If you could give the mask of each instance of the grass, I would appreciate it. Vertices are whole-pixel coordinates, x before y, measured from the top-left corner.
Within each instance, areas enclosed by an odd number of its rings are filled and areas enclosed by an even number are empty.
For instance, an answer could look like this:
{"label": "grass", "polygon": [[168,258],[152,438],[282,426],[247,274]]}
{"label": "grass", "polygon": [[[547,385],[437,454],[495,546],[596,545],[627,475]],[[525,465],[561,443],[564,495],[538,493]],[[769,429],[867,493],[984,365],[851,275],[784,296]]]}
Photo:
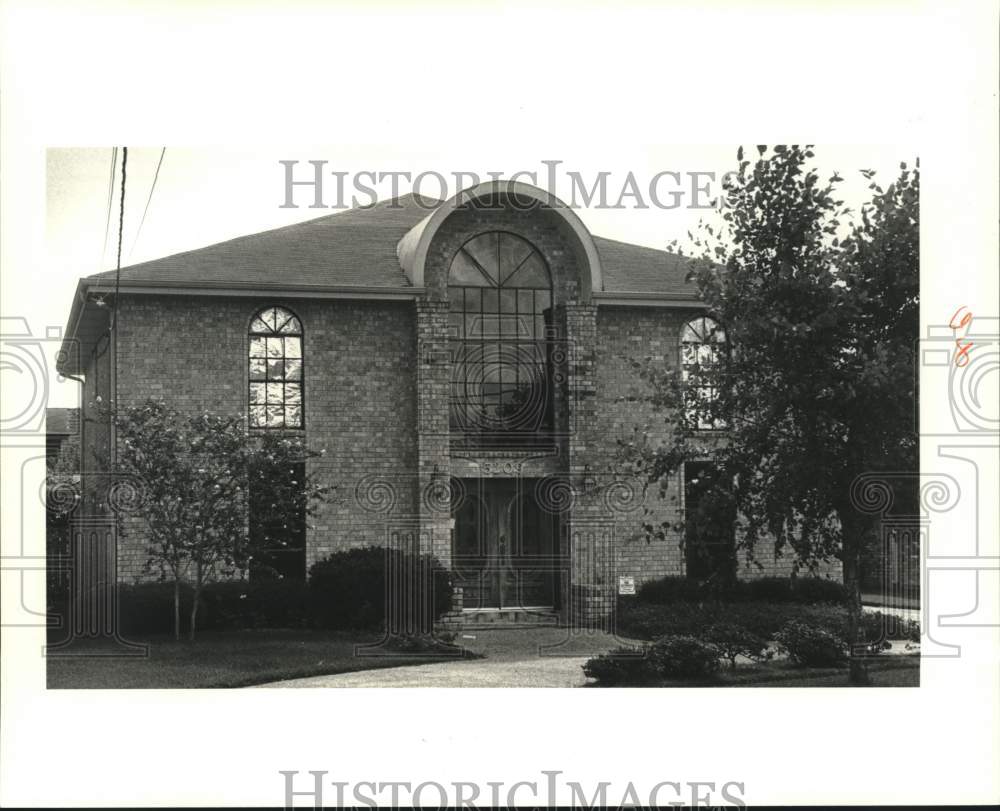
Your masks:
{"label": "grass", "polygon": [[286,679],[451,660],[455,658],[423,654],[405,654],[382,650],[371,656],[356,656],[356,646],[377,643],[380,638],[378,634],[358,632],[287,630],[257,630],[253,631],[205,631],[194,642],[178,641],[166,636],[148,637],[149,653],[147,657],[93,656],[50,656],[47,660],[47,687],[57,689],[141,689],[241,687]]}

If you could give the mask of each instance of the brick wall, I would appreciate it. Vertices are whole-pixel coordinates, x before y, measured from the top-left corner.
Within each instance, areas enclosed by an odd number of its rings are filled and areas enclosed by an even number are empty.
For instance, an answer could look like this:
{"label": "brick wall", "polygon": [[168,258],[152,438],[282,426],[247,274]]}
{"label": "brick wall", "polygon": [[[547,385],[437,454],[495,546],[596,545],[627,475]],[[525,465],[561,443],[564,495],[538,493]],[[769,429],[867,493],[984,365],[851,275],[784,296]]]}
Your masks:
{"label": "brick wall", "polygon": [[[645,308],[608,306],[599,308],[597,322],[594,427],[593,434],[600,439],[598,461],[602,481],[618,482],[618,501],[611,499],[605,504],[614,517],[616,544],[616,567],[618,574],[634,576],[637,582],[686,572],[680,532],[668,530],[665,539],[647,541],[641,526],[643,522],[676,524],[680,521],[683,504],[683,473],[674,474],[663,492],[653,485],[642,494],[642,482],[620,478],[610,471],[614,464],[617,442],[634,440],[636,429],[654,445],[666,440],[669,430],[665,416],[640,399],[648,390],[633,368],[633,362],[649,360],[676,368],[680,360],[679,337],[682,326],[698,312],[653,307]],[[794,556],[789,550],[779,557],[765,541],[757,546],[755,563],[751,564],[740,554],[738,576],[743,579],[790,575],[794,566]],[[840,579],[840,564],[836,561],[819,566],[818,573]]]}
{"label": "brick wall", "polygon": [[[228,414],[247,411],[247,331],[251,316],[261,307],[274,304],[290,307],[300,318],[304,327],[305,433],[311,447],[327,450],[324,458],[311,461],[311,471],[339,488],[333,499],[311,518],[307,535],[307,565],[337,549],[386,541],[386,505],[402,513],[414,513],[415,483],[410,473],[416,466],[415,395],[414,367],[416,346],[412,302],[322,301],[205,297],[146,296],[123,298],[119,319],[117,372],[119,400],[124,407],[153,396],[182,411]],[[140,524],[130,520],[120,555],[120,569],[125,579],[139,576],[145,556]]]}

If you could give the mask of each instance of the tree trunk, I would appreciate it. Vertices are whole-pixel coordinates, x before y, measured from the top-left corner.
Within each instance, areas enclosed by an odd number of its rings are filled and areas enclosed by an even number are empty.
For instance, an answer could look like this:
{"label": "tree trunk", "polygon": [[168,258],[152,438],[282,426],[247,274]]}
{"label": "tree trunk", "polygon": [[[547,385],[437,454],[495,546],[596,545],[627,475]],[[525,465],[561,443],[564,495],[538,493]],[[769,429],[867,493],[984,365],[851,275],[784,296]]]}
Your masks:
{"label": "tree trunk", "polygon": [[180,635],[180,578],[175,576],[174,583],[174,639],[179,641]]}
{"label": "tree trunk", "polygon": [[196,619],[200,601],[200,597],[202,589],[202,570],[200,564],[196,567],[196,581],[192,601],[192,605],[190,614],[189,641],[194,641],[196,632]]}
{"label": "tree trunk", "polygon": [[871,681],[868,673],[866,656],[862,645],[861,622],[862,607],[861,596],[861,556],[864,543],[867,538],[869,527],[866,522],[857,515],[853,509],[849,508],[841,513],[841,519],[843,535],[843,574],[847,600],[848,625],[847,638],[849,650],[849,680],[852,685],[861,686],[870,685]]}

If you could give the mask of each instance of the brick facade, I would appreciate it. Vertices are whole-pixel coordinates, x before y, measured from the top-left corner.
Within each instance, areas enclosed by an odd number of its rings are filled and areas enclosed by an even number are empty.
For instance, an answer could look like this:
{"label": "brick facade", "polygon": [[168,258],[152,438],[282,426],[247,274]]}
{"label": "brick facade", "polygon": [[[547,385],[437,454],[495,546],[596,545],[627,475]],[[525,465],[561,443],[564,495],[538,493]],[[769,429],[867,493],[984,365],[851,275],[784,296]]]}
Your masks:
{"label": "brick facade", "polygon": [[[591,296],[591,278],[565,222],[548,209],[517,210],[507,207],[457,209],[436,231],[425,256],[424,289],[400,300],[264,296],[122,294],[113,368],[108,353],[91,359],[85,375],[84,414],[98,394],[127,406],[155,397],[184,412],[229,414],[247,411],[249,322],[260,307],[278,305],[293,310],[303,324],[305,435],[311,447],[326,449],[310,470],[338,488],[333,500],[323,505],[307,530],[307,565],[337,550],[371,544],[399,544],[431,551],[449,566],[452,558],[451,488],[454,482],[516,477],[536,482],[542,505],[559,514],[560,603],[564,616],[588,623],[609,615],[621,574],[641,580],[685,573],[679,532],[649,543],[640,529],[644,521],[677,523],[684,503],[680,473],[661,495],[616,472],[617,445],[637,428],[655,442],[666,435],[666,422],[641,402],[641,382],[632,365],[647,359],[674,367],[679,361],[679,334],[684,323],[699,312],[694,306],[628,306],[597,301]],[[529,241],[541,253],[552,275],[551,364],[554,420],[553,441],[549,448],[475,452],[457,448],[449,434],[450,362],[448,268],[463,242],[486,230],[511,232]],[[129,520],[119,550],[119,576],[127,580],[141,578],[145,557],[141,523]],[[758,552],[766,571],[744,568],[743,575],[789,573],[792,562]],[[100,453],[107,452],[108,432],[96,422],[85,438]]]}

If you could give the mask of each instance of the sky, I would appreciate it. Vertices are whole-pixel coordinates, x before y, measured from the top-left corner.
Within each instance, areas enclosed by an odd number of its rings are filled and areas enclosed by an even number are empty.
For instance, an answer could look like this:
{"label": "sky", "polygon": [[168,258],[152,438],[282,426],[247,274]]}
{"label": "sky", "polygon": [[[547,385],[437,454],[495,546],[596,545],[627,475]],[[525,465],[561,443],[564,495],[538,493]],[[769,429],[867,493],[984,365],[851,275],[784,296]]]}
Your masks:
{"label": "sky", "polygon": [[[473,142],[457,146],[452,140],[446,153],[442,149],[379,145],[244,149],[166,147],[154,189],[152,184],[162,147],[129,147],[126,171],[125,207],[122,231],[122,267],[335,212],[335,205],[370,204],[374,195],[355,187],[355,177],[364,171],[384,174],[381,184],[364,175],[358,188],[372,186],[379,200],[392,197],[392,173],[408,172],[395,181],[400,194],[413,190],[413,179],[425,172],[415,190],[435,198],[472,184],[471,173],[486,181],[495,172],[531,183],[548,188],[551,175],[556,196],[574,207],[592,234],[662,249],[676,239],[683,245],[700,220],[718,217],[709,206],[719,187],[718,179],[736,166],[736,145],[660,145],[626,152],[588,144],[586,148],[544,152],[517,143],[487,151]],[[64,327],[78,278],[116,266],[121,175],[120,151],[113,188],[110,221],[108,199],[112,153],[111,148],[56,148],[46,151],[45,296],[19,303],[31,322]],[[839,190],[848,205],[858,206],[870,195],[860,169],[876,169],[877,177],[889,183],[901,161],[915,158],[898,147],[818,146],[815,160],[823,178],[837,170],[845,179]],[[324,161],[323,202],[331,208],[312,209],[313,191],[298,187],[293,191],[295,208],[285,207],[285,167],[280,161],[299,161],[292,167],[296,181],[314,178],[311,161]],[[75,406],[73,386],[53,385],[50,406]],[[578,183],[592,188],[605,171],[607,194],[603,206],[595,195],[588,206]],[[345,172],[344,192],[338,201],[335,172]],[[448,183],[444,189],[435,172]]]}

